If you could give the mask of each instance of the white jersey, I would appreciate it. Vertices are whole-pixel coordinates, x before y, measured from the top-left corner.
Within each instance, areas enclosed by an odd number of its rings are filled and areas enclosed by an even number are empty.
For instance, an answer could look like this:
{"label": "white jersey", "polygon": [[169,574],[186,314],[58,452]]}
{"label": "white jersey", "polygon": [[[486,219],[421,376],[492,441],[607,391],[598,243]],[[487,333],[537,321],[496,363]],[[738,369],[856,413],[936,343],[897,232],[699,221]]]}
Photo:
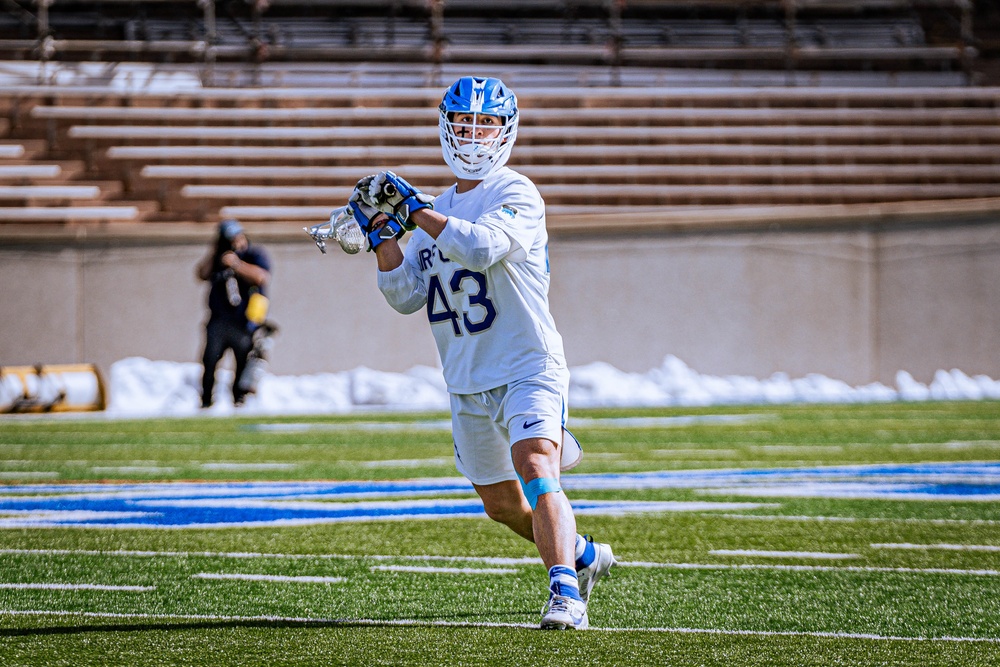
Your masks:
{"label": "white jersey", "polygon": [[561,336],[556,329],[548,304],[549,272],[544,204],[532,181],[505,166],[486,178],[469,192],[458,194],[454,186],[434,200],[434,209],[448,217],[448,223],[437,240],[418,228],[405,248],[403,265],[390,272],[379,272],[378,285],[388,302],[399,312],[410,313],[424,307],[436,341],[449,391],[458,394],[480,393],[547,370],[566,367]]}

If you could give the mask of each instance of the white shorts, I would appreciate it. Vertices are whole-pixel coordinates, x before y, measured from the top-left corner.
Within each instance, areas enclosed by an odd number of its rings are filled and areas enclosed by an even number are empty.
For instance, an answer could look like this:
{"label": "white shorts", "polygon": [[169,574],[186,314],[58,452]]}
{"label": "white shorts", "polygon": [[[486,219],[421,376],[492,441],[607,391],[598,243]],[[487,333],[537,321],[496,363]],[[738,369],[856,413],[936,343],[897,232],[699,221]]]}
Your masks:
{"label": "white shorts", "polygon": [[477,485],[485,485],[518,479],[512,462],[510,450],[512,445],[527,438],[544,438],[562,445],[562,469],[567,470],[577,465],[582,457],[582,450],[575,438],[564,428],[567,417],[568,370],[551,370],[479,394],[451,394],[452,421],[456,467],[460,473]]}

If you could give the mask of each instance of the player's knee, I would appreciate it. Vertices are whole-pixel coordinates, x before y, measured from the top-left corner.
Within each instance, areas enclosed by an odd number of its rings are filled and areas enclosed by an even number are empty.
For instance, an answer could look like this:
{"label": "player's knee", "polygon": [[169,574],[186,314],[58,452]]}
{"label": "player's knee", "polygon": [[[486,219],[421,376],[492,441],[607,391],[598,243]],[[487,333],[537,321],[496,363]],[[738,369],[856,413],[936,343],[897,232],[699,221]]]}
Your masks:
{"label": "player's knee", "polygon": [[522,482],[522,488],[525,496],[531,509],[535,510],[537,506],[539,498],[543,495],[551,493],[562,493],[560,482],[557,478],[543,477],[539,477],[527,482]]}
{"label": "player's knee", "polygon": [[520,513],[520,508],[516,508],[509,504],[501,505],[492,504],[494,505],[484,505],[488,517],[494,521],[502,524],[507,525],[514,521]]}
{"label": "player's knee", "polygon": [[493,499],[489,501],[484,501],[484,508],[488,517],[494,521],[509,526],[515,525],[522,521],[528,510],[524,506],[523,501],[519,498],[513,498],[500,501]]}
{"label": "player's knee", "polygon": [[556,443],[544,438],[534,438],[520,441],[514,444],[511,451],[512,459],[516,471],[522,479],[549,478],[558,478],[560,454],[559,447]]}

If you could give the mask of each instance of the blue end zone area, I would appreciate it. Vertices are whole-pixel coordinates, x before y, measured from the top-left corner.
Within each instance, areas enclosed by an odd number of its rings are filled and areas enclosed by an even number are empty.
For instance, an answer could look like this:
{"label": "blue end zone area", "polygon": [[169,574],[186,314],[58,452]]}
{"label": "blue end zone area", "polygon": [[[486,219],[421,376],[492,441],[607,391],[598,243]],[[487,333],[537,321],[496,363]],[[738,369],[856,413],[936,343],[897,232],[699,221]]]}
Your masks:
{"label": "blue end zone area", "polygon": [[[479,498],[443,498],[439,496],[472,495],[472,486],[462,477],[418,480],[375,482],[275,482],[33,485],[3,487],[0,497],[0,528],[45,527],[156,528],[210,528],[308,524],[353,521],[486,517]],[[711,502],[591,501],[577,497],[586,490],[694,489],[706,495],[743,495],[758,498],[869,498],[907,500],[1000,501],[1000,463],[935,463],[931,464],[844,466],[780,469],[681,471],[624,474],[564,475],[562,482],[578,514],[618,514],[678,511],[747,510],[765,506],[758,502]]]}

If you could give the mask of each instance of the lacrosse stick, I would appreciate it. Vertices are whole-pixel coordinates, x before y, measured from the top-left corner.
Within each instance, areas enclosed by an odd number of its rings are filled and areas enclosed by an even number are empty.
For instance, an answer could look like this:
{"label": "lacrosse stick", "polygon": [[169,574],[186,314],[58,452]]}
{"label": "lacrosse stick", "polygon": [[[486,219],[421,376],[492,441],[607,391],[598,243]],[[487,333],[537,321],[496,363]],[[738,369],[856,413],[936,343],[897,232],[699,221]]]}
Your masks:
{"label": "lacrosse stick", "polygon": [[309,227],[302,228],[308,233],[322,253],[326,255],[326,241],[335,240],[347,254],[355,254],[365,247],[366,239],[365,235],[358,224],[349,206],[345,206],[335,210],[331,215],[329,221]]}

